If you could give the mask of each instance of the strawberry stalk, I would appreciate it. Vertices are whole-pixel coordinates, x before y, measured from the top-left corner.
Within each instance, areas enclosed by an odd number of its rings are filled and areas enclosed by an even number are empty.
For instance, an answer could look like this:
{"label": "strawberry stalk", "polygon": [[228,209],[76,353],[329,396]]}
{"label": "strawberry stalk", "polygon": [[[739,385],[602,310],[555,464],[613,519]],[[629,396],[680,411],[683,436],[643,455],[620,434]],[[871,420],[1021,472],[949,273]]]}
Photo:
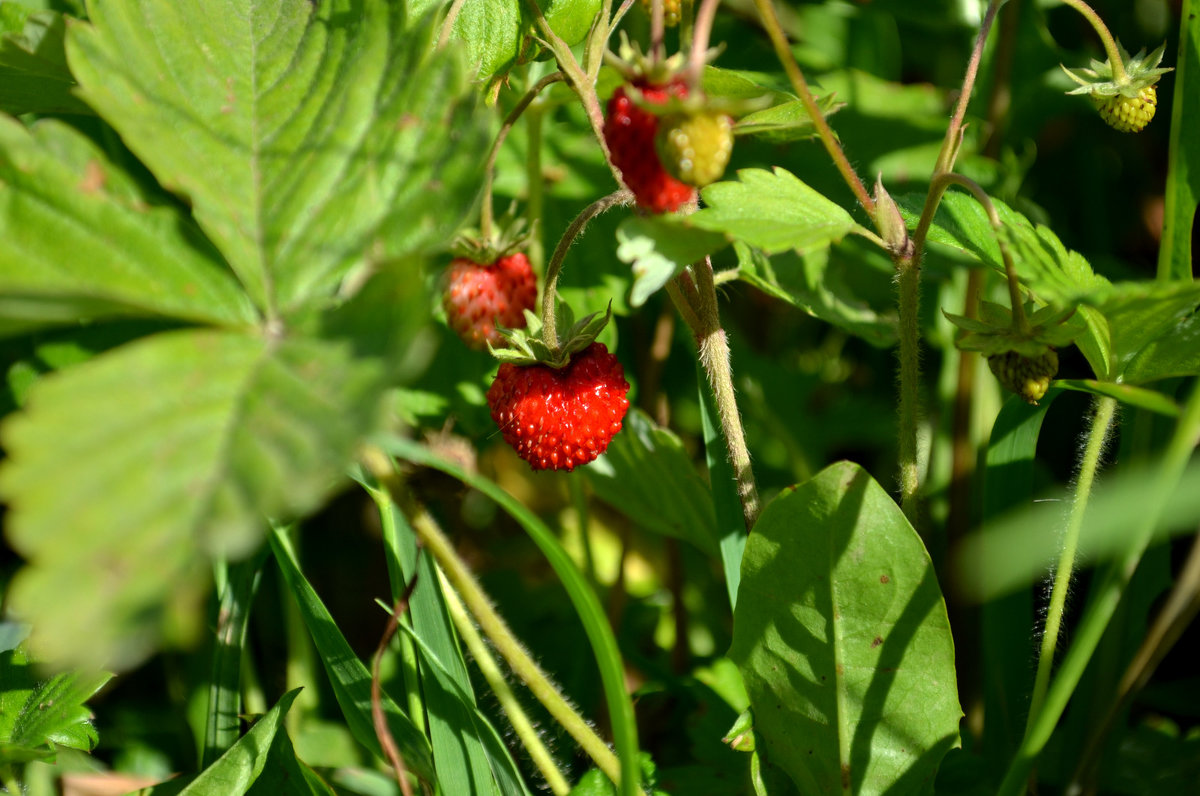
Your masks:
{"label": "strawberry stalk", "polygon": [[1128,78],[1120,52],[1120,48],[1109,30],[1095,10],[1082,0],[1060,0],[1066,5],[1072,8],[1085,17],[1100,37],[1111,67],[1113,81],[1120,84],[1127,82]]}

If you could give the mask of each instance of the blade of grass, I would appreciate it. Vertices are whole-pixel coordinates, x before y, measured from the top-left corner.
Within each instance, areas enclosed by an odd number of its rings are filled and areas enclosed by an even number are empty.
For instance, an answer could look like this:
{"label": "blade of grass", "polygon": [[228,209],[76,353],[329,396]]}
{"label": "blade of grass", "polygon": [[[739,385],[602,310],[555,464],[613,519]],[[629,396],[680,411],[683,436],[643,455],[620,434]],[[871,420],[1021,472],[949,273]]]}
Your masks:
{"label": "blade of grass", "polygon": [[238,740],[241,734],[241,668],[250,610],[255,596],[267,551],[265,547],[252,558],[230,565],[220,597],[217,629],[212,662],[212,678],[209,688],[209,704],[201,768],[207,768]]}
{"label": "blade of grass", "polygon": [[[334,694],[352,734],[358,742],[382,759],[383,753],[373,728],[371,713],[371,678],[368,669],[354,653],[324,605],[300,570],[284,529],[274,525],[269,535],[271,549],[282,574],[300,609],[331,683]],[[423,780],[434,784],[436,779],[430,745],[404,712],[385,693],[383,703],[392,733],[409,769]]]}
{"label": "blade of grass", "polygon": [[563,585],[582,622],[601,676],[613,732],[615,749],[620,765],[621,777],[620,796],[633,796],[639,792],[640,773],[636,723],[631,699],[625,687],[623,662],[615,638],[597,597],[551,530],[526,507],[498,486],[485,478],[467,473],[455,465],[441,459],[417,443],[393,436],[376,437],[375,442],[387,453],[412,462],[432,467],[453,476],[491,498],[520,524],[543,553]]}

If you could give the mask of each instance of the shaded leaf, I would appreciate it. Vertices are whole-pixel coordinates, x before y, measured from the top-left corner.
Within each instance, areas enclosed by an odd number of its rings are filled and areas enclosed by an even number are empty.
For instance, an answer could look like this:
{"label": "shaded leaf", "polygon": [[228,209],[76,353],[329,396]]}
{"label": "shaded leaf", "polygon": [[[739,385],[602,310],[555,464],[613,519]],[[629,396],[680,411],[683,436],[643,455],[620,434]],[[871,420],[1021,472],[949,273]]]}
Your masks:
{"label": "shaded leaf", "polygon": [[706,553],[714,555],[719,551],[712,495],[707,484],[694,467],[679,438],[670,430],[658,426],[640,409],[631,409],[624,419],[622,433],[613,438],[606,452],[591,465],[583,470],[597,495],[644,529],[690,542]]}
{"label": "shaded leaf", "polygon": [[278,316],[313,295],[327,293],[369,248],[375,259],[444,241],[474,199],[479,164],[459,154],[482,149],[485,116],[469,117],[460,101],[466,82],[454,50],[430,54],[429,26],[406,32],[403,5],[376,0],[259,0],[231,3],[223,10],[198,0],[167,3],[115,0],[92,7],[91,23],[71,27],[67,53],[84,95],[166,187],[190,201],[196,220],[222,252],[254,301],[268,316]]}
{"label": "shaded leaf", "polygon": [[[88,106],[72,93],[75,83],[67,64],[64,48],[65,25],[63,15],[53,11],[38,11],[25,17],[20,33],[6,32],[0,38],[0,110],[15,116],[30,113],[92,114]],[[2,3],[4,10],[20,7],[13,3]]]}
{"label": "shaded leaf", "polygon": [[852,463],[838,463],[773,501],[758,520],[746,547],[730,655],[744,675],[755,718],[755,729],[772,763],[788,773],[801,793],[858,792],[900,794],[929,792],[940,760],[958,741],[959,708],[956,696],[953,644],[944,603],[925,547],[893,501],[867,473]]}
{"label": "shaded leaf", "polygon": [[858,226],[845,210],[781,168],[772,170],[750,169],[739,170],[737,180],[714,183],[700,192],[707,207],[688,217],[687,223],[697,228],[726,234],[731,240],[740,240],[772,254],[790,249],[807,252],[826,247],[842,238]]}
{"label": "shaded leaf", "polygon": [[31,325],[67,322],[107,315],[170,316],[192,321],[245,326],[257,318],[252,306],[214,250],[172,209],[147,207],[129,178],[110,162],[93,143],[59,121],[45,120],[28,130],[16,120],[0,117],[0,235],[6,243],[0,250],[0,317]]}
{"label": "shaded leaf", "polygon": [[739,257],[739,279],[776,298],[780,299],[867,341],[879,347],[889,347],[895,344],[897,337],[897,324],[894,312],[880,313],[856,295],[845,277],[845,270],[831,266],[829,250],[818,250],[805,255],[789,252],[769,258],[759,251],[739,243],[735,247]]}
{"label": "shaded leaf", "polygon": [[161,632],[178,641],[197,628],[171,621],[196,621],[191,609],[204,568],[199,553],[247,554],[259,540],[264,517],[298,515],[317,507],[338,483],[358,437],[374,425],[384,368],[373,360],[355,360],[346,345],[317,340],[277,340],[262,336],[207,330],[188,330],[157,334],[42,379],[31,391],[26,410],[0,426],[0,439],[10,457],[0,469],[0,493],[10,504],[7,526],[8,541],[31,562],[13,580],[12,608],[31,620],[45,657],[98,662],[120,668],[132,665],[153,648]]}
{"label": "shaded leaf", "polygon": [[1149,343],[1130,357],[1124,369],[1125,378],[1131,383],[1142,384],[1167,378],[1187,376],[1200,374],[1200,314],[1193,314],[1167,334]]}

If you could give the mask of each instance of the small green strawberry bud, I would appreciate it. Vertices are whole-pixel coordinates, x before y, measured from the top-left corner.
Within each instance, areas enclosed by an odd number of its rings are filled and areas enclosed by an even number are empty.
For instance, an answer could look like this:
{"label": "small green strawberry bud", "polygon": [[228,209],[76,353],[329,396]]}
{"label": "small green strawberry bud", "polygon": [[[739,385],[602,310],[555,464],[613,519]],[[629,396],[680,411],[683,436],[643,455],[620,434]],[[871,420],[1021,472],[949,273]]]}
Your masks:
{"label": "small green strawberry bud", "polygon": [[717,180],[722,176],[729,161],[733,145],[732,119],[726,114],[702,111],[696,113],[674,114],[661,118],[655,141],[660,161],[669,174],[684,183],[697,187],[703,187]]}
{"label": "small green strawberry bud", "polygon": [[1028,403],[1036,404],[1045,394],[1058,369],[1058,358],[1055,350],[1051,349],[1038,357],[1028,357],[1013,351],[988,356],[988,365],[1002,386],[1019,396]]}
{"label": "small green strawberry bud", "polygon": [[1136,97],[1130,97],[1121,94],[1105,98],[1099,105],[1099,113],[1103,120],[1116,130],[1123,132],[1139,132],[1146,127],[1155,115],[1157,98],[1155,86],[1147,86],[1139,91]]}

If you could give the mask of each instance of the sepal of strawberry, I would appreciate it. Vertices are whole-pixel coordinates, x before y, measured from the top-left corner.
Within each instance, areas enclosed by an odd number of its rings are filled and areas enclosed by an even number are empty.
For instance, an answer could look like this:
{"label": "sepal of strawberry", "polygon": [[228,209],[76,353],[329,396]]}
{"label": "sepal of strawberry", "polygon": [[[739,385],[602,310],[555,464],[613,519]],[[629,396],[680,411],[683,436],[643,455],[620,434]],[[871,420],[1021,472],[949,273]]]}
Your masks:
{"label": "sepal of strawberry", "polygon": [[1075,309],[1047,306],[1035,311],[1031,302],[1024,309],[1028,318],[1025,329],[1014,323],[1011,309],[1002,305],[984,301],[980,303],[979,320],[943,313],[959,330],[956,345],[960,350],[977,351],[987,357],[991,370],[1003,386],[1033,405],[1043,397],[1058,368],[1058,359],[1055,349],[1071,344],[1083,329],[1073,320]]}
{"label": "sepal of strawberry", "polygon": [[1109,125],[1122,132],[1137,132],[1145,128],[1155,114],[1157,102],[1156,84],[1162,75],[1173,70],[1160,66],[1165,48],[1165,43],[1147,55],[1144,49],[1131,58],[1123,49],[1119,50],[1123,60],[1121,69],[1115,71],[1112,62],[1092,60],[1089,68],[1070,69],[1062,67],[1068,76],[1080,86],[1066,93],[1074,95],[1087,95],[1097,107],[1101,116]]}
{"label": "sepal of strawberry", "polygon": [[541,318],[527,310],[525,314],[526,325],[524,329],[501,329],[501,335],[507,344],[505,348],[490,348],[491,353],[497,360],[519,366],[542,364],[554,368],[561,368],[568,364],[572,355],[589,347],[612,319],[611,302],[604,313],[592,313],[577,321],[573,318],[573,312],[567,303],[559,305],[558,326],[567,330],[559,336],[557,345],[550,345],[543,339],[543,324]]}

